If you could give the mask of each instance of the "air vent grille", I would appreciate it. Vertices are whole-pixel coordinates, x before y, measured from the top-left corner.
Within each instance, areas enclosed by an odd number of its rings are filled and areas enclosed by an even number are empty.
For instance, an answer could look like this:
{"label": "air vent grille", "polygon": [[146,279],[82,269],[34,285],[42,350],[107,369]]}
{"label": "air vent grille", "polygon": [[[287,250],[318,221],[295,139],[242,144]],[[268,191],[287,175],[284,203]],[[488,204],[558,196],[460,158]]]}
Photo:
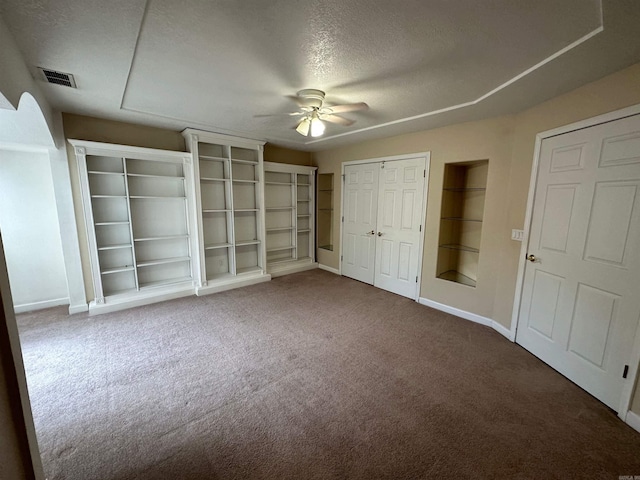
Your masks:
{"label": "air vent grille", "polygon": [[74,78],[72,74],[57,71],[40,67],[37,67],[41,73],[44,80],[49,83],[59,85],[76,88],[76,83]]}

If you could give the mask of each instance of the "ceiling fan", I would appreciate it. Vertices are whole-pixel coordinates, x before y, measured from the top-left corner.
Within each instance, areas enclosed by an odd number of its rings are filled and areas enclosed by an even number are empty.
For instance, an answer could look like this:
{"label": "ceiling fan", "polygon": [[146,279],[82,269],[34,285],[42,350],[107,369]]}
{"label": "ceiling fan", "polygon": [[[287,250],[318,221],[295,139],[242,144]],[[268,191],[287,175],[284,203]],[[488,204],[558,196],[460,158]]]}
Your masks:
{"label": "ceiling fan", "polygon": [[[325,92],[315,89],[304,89],[297,92],[297,96],[292,98],[298,103],[300,110],[296,112],[281,114],[288,116],[301,116],[302,118],[296,127],[296,131],[303,136],[308,136],[317,137],[323,135],[325,128],[324,121],[345,126],[352,125],[355,121],[343,117],[337,114],[366,110],[369,108],[367,104],[363,102],[348,104],[328,106],[324,106]],[[258,115],[255,117],[278,116],[276,115]]]}

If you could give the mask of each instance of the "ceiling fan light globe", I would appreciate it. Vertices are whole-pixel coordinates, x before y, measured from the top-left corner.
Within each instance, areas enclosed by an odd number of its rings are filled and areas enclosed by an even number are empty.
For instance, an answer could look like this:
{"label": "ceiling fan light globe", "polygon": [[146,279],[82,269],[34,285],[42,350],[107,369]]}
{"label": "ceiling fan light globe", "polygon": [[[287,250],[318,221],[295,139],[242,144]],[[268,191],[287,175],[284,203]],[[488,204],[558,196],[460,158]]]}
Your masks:
{"label": "ceiling fan light globe", "polygon": [[311,125],[311,121],[307,118],[304,118],[299,124],[296,129],[296,131],[300,134],[304,136],[308,136]]}
{"label": "ceiling fan light globe", "polygon": [[313,118],[310,123],[311,123],[310,128],[311,126],[311,136],[314,137],[318,137],[323,135],[325,130],[325,126],[323,122],[318,118]]}

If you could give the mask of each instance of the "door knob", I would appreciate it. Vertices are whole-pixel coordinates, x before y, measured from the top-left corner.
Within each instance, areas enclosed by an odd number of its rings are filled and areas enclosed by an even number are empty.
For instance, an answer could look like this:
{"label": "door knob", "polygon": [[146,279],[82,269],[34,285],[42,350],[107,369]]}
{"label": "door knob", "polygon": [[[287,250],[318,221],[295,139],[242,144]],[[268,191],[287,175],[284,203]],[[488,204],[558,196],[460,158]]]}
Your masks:
{"label": "door knob", "polygon": [[379,237],[383,235],[383,233],[382,232],[378,232],[377,235],[378,237],[379,235]]}
{"label": "door knob", "polygon": [[367,235],[374,235],[375,233],[375,231],[373,230],[369,232],[367,232]]}
{"label": "door knob", "polygon": [[536,261],[536,259],[535,255],[531,254],[530,254],[526,256],[526,259],[531,262],[532,262],[532,263]]}

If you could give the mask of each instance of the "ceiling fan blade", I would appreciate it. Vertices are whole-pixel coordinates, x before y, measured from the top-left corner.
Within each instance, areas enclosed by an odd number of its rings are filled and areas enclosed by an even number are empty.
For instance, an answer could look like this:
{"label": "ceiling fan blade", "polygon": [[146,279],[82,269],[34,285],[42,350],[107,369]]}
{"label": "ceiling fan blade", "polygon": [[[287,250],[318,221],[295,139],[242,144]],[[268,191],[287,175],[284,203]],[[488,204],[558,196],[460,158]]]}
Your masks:
{"label": "ceiling fan blade", "polygon": [[306,114],[306,112],[292,112],[290,113],[269,114],[261,114],[252,116],[255,118],[270,117],[295,116],[301,116]]}
{"label": "ceiling fan blade", "polygon": [[356,111],[367,110],[370,108],[365,102],[359,102],[359,103],[330,106],[323,107],[323,110],[326,109],[331,111],[326,113],[344,113]]}
{"label": "ceiling fan blade", "polygon": [[349,126],[355,123],[355,121],[336,115],[332,114],[322,114],[318,117],[324,121],[345,126]]}

